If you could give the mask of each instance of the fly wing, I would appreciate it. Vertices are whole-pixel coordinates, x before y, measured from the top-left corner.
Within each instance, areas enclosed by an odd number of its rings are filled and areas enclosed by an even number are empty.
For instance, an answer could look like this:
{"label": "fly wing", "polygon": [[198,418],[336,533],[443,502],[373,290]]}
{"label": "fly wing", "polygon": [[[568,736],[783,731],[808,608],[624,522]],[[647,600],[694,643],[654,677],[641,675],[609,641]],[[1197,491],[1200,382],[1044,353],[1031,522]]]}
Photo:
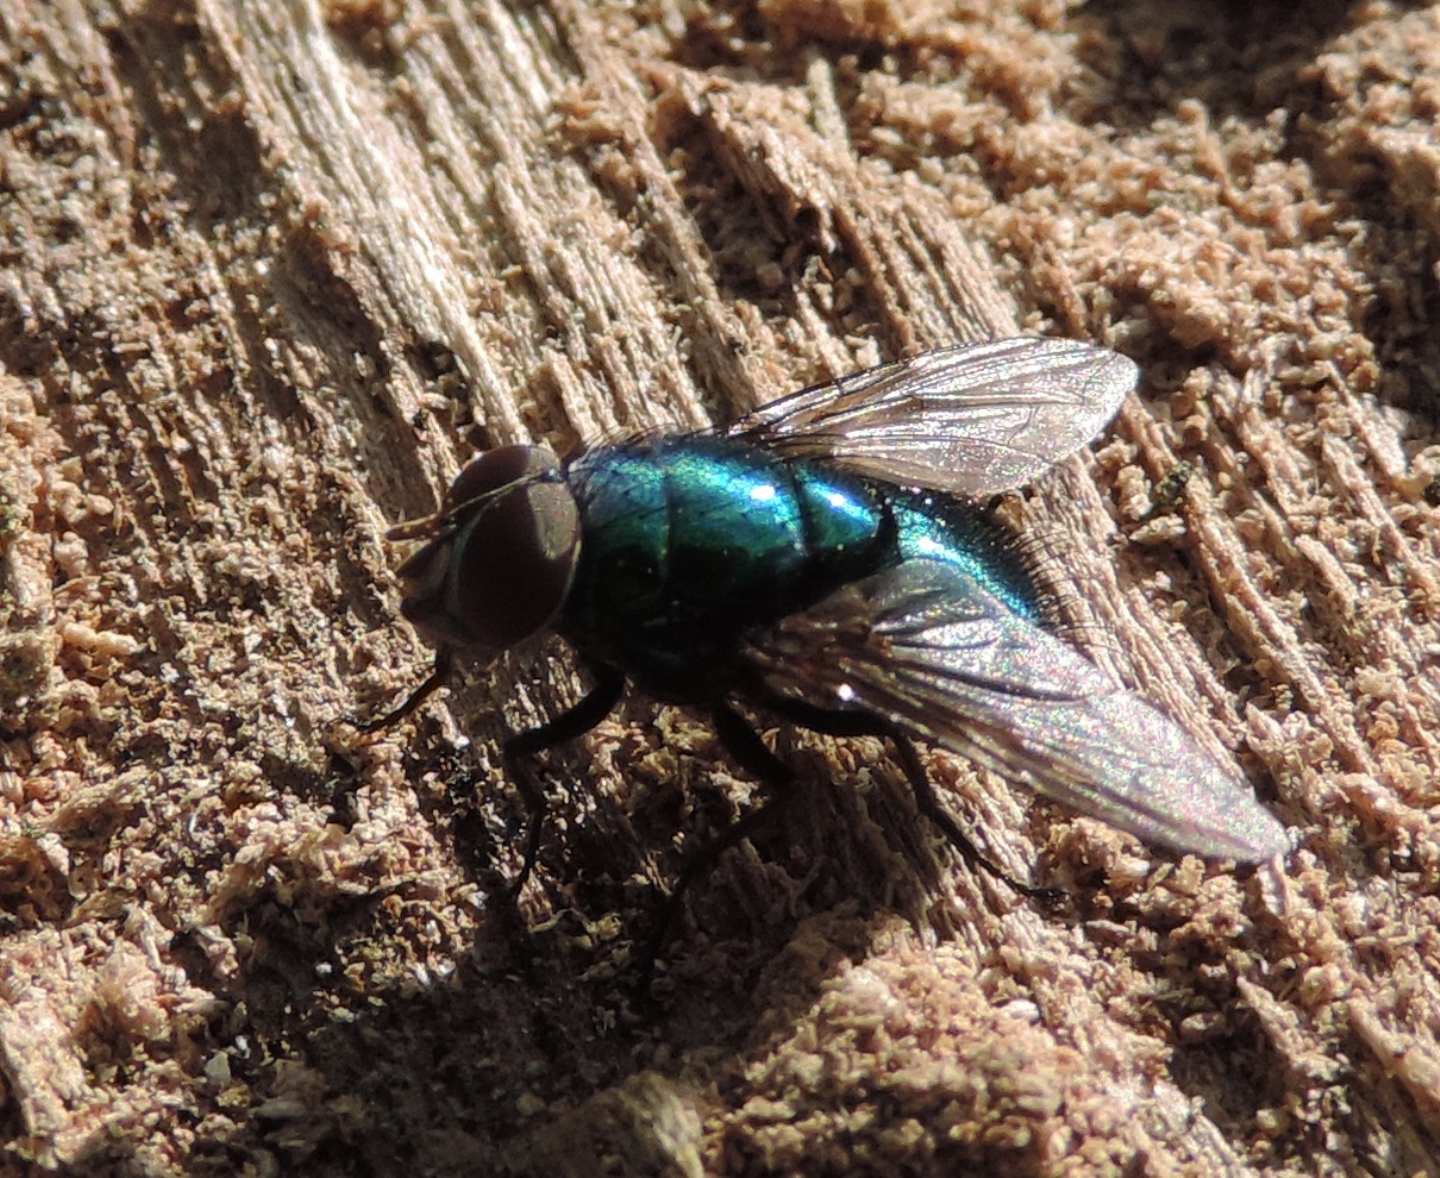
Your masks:
{"label": "fly wing", "polygon": [[1134,362],[1107,349],[1071,340],[1018,337],[981,344],[944,348],[811,387],[765,405],[732,424],[724,433],[765,447],[785,457],[829,459],[863,476],[972,496],[986,496],[1023,485],[1088,442],[1112,418],[1138,379]]}
{"label": "fly wing", "polygon": [[1256,800],[1245,781],[1209,757],[1177,724],[1137,696],[1121,689],[1067,644],[1010,611],[954,566],[915,559],[839,590],[811,609],[788,617],[746,647],[745,656],[772,691],[822,707],[877,712],[919,739],[949,748],[983,766],[1153,844],[1251,863],[1269,859],[1289,847],[1284,828]]}

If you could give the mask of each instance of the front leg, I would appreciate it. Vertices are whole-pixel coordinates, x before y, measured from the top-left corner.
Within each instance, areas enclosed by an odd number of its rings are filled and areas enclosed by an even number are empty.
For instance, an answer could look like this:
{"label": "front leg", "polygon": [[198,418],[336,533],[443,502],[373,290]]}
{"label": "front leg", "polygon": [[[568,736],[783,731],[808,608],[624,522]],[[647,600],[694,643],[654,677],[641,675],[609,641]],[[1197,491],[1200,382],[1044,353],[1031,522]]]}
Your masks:
{"label": "front leg", "polygon": [[397,707],[377,718],[358,724],[359,731],[363,733],[373,733],[389,727],[410,715],[448,679],[453,665],[453,656],[448,648],[442,647],[437,650],[433,669],[427,679],[411,692]]}
{"label": "front leg", "polygon": [[502,749],[507,774],[516,784],[528,809],[530,823],[521,871],[512,887],[512,895],[518,895],[530,875],[537,857],[547,808],[544,794],[529,777],[520,761],[544,750],[575,739],[591,730],[613,710],[623,694],[625,678],[622,672],[608,665],[598,664],[591,669],[594,683],[589,693],[570,709],[543,724],[516,734],[505,740]]}

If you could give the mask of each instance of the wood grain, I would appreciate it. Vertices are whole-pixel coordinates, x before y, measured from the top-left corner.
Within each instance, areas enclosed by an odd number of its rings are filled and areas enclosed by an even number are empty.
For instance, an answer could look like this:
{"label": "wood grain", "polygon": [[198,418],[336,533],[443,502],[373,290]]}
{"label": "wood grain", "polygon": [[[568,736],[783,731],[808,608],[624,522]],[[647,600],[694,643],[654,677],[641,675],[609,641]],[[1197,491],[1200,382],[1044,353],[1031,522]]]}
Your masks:
{"label": "wood grain", "polygon": [[[4,1172],[560,1173],[1435,1173],[1440,1090],[1437,471],[1437,8],[1398,4],[1285,6],[822,3],[174,2],[22,3],[0,6],[0,1053]],[[1024,330],[1095,339],[1135,357],[1146,379],[1108,436],[1000,512],[1042,551],[1064,626],[1093,656],[1243,768],[1298,842],[1283,868],[1250,876],[1161,854],[928,753],[943,795],[1003,864],[1075,891],[1075,914],[1055,919],[963,868],[920,822],[882,745],[774,734],[806,782],[792,822],[731,854],[695,895],[651,1003],[632,993],[627,962],[685,854],[749,805],[753,791],[697,718],[638,699],[543,769],[555,811],[536,877],[511,911],[525,812],[498,765],[498,739],[571,703],[584,685],[558,642],[463,670],[450,694],[376,741],[352,727],[419,680],[429,655],[397,617],[388,525],[427,512],[473,449],[533,437],[562,450],[621,432],[718,421],[808,382],[932,346]]]}

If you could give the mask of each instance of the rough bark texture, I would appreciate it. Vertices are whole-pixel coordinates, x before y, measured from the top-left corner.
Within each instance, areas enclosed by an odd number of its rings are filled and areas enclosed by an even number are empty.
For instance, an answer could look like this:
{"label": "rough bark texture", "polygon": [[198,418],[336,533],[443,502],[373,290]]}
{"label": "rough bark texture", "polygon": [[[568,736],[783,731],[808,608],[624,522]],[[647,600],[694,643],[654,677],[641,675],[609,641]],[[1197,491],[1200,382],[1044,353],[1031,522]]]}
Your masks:
{"label": "rough bark texture", "polygon": [[[1410,4],[820,3],[206,2],[10,3],[0,5],[0,438],[0,1167],[92,1173],[1380,1173],[1435,1173],[1440,1104],[1437,794],[1437,237],[1440,233],[1440,14]],[[685,852],[742,811],[752,792],[696,718],[636,700],[545,770],[557,815],[517,918],[506,902],[525,814],[498,765],[497,737],[572,702],[582,685],[558,644],[462,674],[450,695],[376,741],[346,723],[391,702],[424,672],[428,655],[397,617],[386,525],[427,511],[474,448],[536,436],[564,448],[620,431],[713,421],[811,381],[927,347],[1025,329],[1101,340],[1141,362],[1145,382],[1105,440],[1002,510],[1046,547],[1065,622],[1093,655],[1243,767],[1299,843],[1277,874],[1169,858],[931,753],[929,769],[994,857],[1076,892],[1074,915],[1057,919],[964,869],[917,819],[881,745],[775,735],[806,780],[795,820],[731,854],[696,893],[649,1005],[630,992],[627,960]]]}

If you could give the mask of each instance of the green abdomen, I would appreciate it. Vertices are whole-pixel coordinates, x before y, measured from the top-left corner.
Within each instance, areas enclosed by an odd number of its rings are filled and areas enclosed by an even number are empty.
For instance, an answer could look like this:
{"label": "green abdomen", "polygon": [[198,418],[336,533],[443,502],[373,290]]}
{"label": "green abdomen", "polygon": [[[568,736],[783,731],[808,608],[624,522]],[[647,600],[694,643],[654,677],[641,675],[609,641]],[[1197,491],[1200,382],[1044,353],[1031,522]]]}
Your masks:
{"label": "green abdomen", "polygon": [[584,655],[621,668],[653,694],[679,700],[708,698],[727,689],[730,663],[742,634],[817,602],[836,588],[913,556],[971,564],[1023,608],[1030,583],[1010,546],[993,527],[971,513],[954,519],[955,505],[852,477],[820,464],[783,462],[753,445],[721,438],[678,437],[599,448],[573,462],[567,475],[583,516],[580,561],[560,630]]}

